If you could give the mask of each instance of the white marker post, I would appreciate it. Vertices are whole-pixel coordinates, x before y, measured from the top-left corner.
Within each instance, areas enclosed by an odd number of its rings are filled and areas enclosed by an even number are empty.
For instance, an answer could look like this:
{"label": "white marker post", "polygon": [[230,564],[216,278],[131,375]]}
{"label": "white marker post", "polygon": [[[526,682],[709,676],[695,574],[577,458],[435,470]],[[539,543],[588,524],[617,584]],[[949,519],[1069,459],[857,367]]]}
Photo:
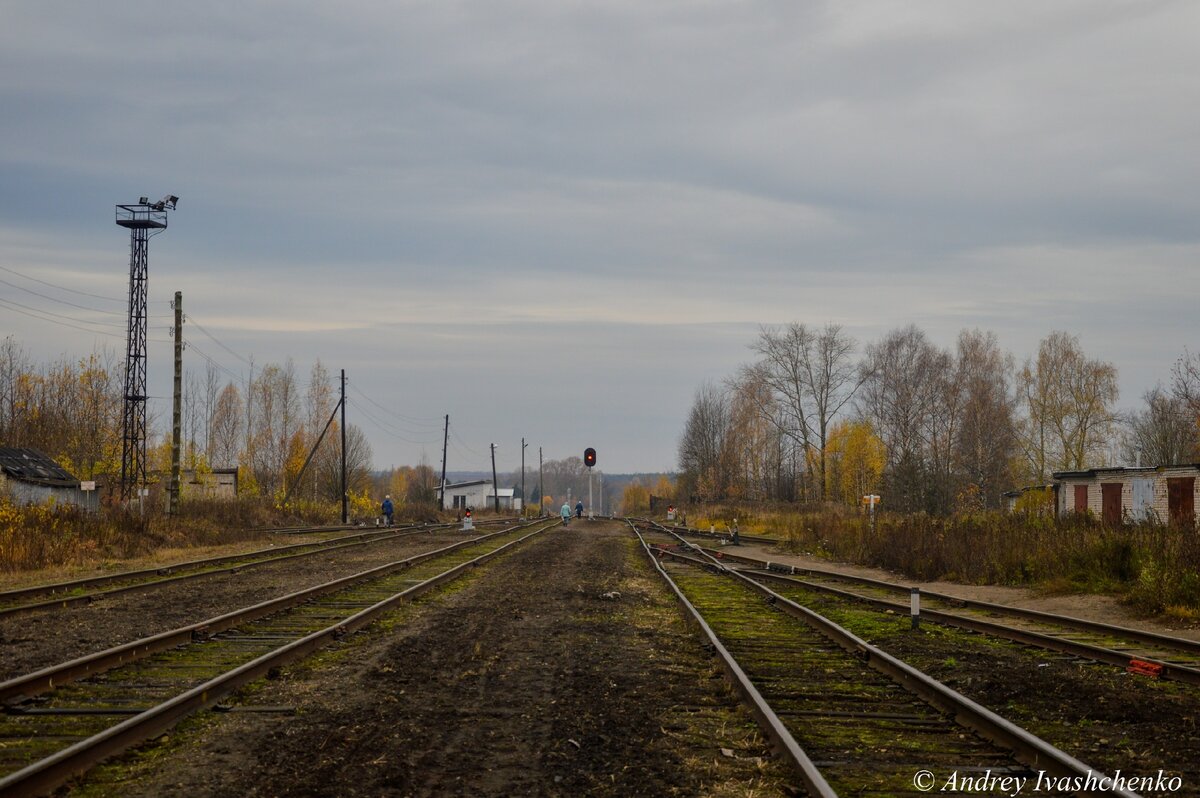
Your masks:
{"label": "white marker post", "polygon": [[80,490],[86,493],[91,494],[87,498],[86,506],[91,510],[97,510],[99,505],[93,506],[92,499],[96,490],[96,481],[80,481]]}
{"label": "white marker post", "polygon": [[868,506],[869,510],[871,530],[873,534],[875,530],[875,506],[881,499],[880,495],[872,494],[862,496],[862,503]]}
{"label": "white marker post", "polygon": [[913,631],[919,629],[920,615],[920,588],[915,586],[911,588],[910,597],[910,608],[912,627]]}

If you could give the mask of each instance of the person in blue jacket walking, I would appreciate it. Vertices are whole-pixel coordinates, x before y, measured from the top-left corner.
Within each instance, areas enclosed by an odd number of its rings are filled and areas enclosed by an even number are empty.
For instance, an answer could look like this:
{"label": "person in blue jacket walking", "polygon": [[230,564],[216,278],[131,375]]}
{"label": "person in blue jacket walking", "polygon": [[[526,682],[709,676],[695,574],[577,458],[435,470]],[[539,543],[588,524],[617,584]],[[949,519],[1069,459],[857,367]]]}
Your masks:
{"label": "person in blue jacket walking", "polygon": [[393,520],[394,506],[389,494],[385,496],[381,509],[383,515],[385,519],[385,523],[388,527],[392,526]]}
{"label": "person in blue jacket walking", "polygon": [[564,502],[560,510],[560,514],[562,518],[562,523],[564,526],[569,525],[569,521],[571,516],[571,509],[568,503]]}

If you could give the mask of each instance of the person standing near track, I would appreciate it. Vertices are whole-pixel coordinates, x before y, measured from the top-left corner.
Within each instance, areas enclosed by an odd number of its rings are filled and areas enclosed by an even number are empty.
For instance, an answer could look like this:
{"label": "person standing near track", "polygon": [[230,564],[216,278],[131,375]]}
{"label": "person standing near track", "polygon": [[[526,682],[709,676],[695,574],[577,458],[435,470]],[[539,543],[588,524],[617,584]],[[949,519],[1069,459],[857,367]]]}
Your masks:
{"label": "person standing near track", "polygon": [[560,510],[560,514],[562,519],[562,524],[565,526],[569,525],[569,521],[571,516],[571,509],[568,503],[564,502]]}
{"label": "person standing near track", "polygon": [[386,526],[391,528],[393,521],[394,506],[389,493],[382,502],[381,510],[384,517]]}
{"label": "person standing near track", "polygon": [[581,499],[576,503],[575,512],[577,518],[582,519],[582,517],[584,506]]}

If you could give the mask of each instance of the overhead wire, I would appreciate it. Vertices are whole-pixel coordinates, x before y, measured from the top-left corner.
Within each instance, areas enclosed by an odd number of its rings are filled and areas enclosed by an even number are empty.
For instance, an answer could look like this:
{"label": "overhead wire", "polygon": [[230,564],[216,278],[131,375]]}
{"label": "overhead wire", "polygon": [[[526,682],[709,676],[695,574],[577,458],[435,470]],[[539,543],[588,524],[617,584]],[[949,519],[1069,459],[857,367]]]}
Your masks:
{"label": "overhead wire", "polygon": [[185,314],[186,322],[197,329],[215,343],[230,354],[246,365],[251,366],[250,361],[219,340],[195,319],[192,314]]}
{"label": "overhead wire", "polygon": [[450,443],[450,449],[467,464],[474,465],[474,468],[456,468],[455,471],[486,471],[491,466],[486,462],[481,462],[481,456],[477,454],[472,455],[465,452],[452,440]]}
{"label": "overhead wire", "polygon": [[422,432],[442,429],[442,419],[430,417],[423,419],[404,415],[391,410],[373,399],[364,392],[353,381],[347,380],[348,387],[369,403],[380,410],[394,417],[402,424],[410,425]]}
{"label": "overhead wire", "polygon": [[112,310],[106,310],[82,305],[48,295],[0,278],[1,283],[47,300],[90,312],[121,317],[125,314]]}
{"label": "overhead wire", "polygon": [[[36,319],[90,333],[119,339],[125,339],[127,335],[105,330],[100,330],[79,325],[107,325],[112,323],[100,322],[92,322],[28,306],[8,299],[0,298],[0,302],[7,306],[9,310]],[[151,342],[160,343],[170,343],[163,339],[148,338]],[[45,316],[52,316],[57,318],[49,318]]]}
{"label": "overhead wire", "polygon": [[347,406],[353,406],[357,412],[373,422],[381,431],[407,443],[420,444],[431,444],[436,441],[430,440],[415,440],[397,431],[368,411],[363,405],[347,396]]}
{"label": "overhead wire", "polygon": [[454,426],[450,424],[450,431],[451,437],[458,441],[458,443],[475,456],[481,458],[486,457],[483,453],[476,450],[468,444],[458,435]]}
{"label": "overhead wire", "polygon": [[[123,304],[127,302],[127,298],[120,298],[96,294],[71,288],[47,281],[24,273],[6,266],[0,265],[0,270],[55,289],[79,295]],[[150,304],[169,304],[170,300],[150,300]]]}
{"label": "overhead wire", "polygon": [[201,349],[192,341],[187,341],[185,344],[188,350],[194,352],[215,368],[240,383],[244,381],[244,375],[234,372],[218,362],[216,359],[209,355]]}

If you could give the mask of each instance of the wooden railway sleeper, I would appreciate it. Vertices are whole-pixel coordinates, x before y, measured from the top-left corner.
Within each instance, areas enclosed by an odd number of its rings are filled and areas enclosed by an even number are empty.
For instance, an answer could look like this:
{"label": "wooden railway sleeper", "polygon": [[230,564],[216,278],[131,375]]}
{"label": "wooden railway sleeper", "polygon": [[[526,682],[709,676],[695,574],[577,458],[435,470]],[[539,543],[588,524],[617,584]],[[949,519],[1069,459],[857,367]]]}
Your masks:
{"label": "wooden railway sleeper", "polygon": [[[964,727],[1016,754],[1019,759],[1055,775],[1076,777],[1097,772],[1085,764],[912,667],[876,648],[820,615],[775,593],[764,585],[739,572],[726,569],[728,575],[760,595],[776,595],[788,613],[806,622],[850,651],[857,647],[870,654],[868,661],[872,667],[891,677],[898,684],[954,718]],[[1113,790],[1110,794],[1136,798],[1136,794],[1125,790]],[[668,578],[680,598],[692,612],[697,612]],[[803,762],[815,768],[812,760],[803,754]],[[663,576],[668,576],[656,559],[655,565]],[[706,628],[702,619],[697,616],[699,622]]]}

